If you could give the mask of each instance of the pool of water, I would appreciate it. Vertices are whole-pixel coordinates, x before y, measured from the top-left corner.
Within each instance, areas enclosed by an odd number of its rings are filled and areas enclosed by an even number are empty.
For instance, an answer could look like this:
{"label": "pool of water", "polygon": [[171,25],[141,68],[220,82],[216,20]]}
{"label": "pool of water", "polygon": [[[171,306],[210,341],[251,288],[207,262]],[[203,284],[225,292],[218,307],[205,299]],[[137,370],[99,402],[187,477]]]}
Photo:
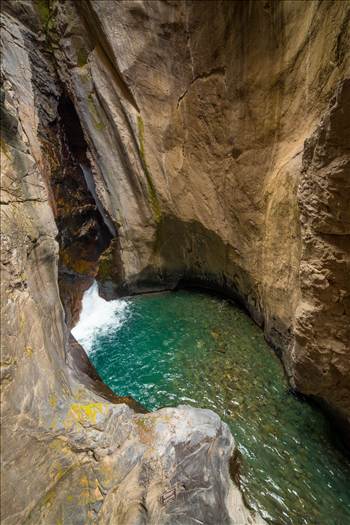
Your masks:
{"label": "pool of water", "polygon": [[228,423],[242,456],[241,484],[246,500],[274,525],[350,525],[350,463],[334,446],[330,436],[327,421],[319,411],[290,394],[280,361],[264,340],[262,332],[245,313],[227,301],[201,293],[184,291],[135,297],[108,303],[98,297],[96,285],[84,297],[81,319],[73,333],[88,352],[93,363],[106,384],[120,395],[130,395],[151,411],[164,406],[187,404],[214,410]]}

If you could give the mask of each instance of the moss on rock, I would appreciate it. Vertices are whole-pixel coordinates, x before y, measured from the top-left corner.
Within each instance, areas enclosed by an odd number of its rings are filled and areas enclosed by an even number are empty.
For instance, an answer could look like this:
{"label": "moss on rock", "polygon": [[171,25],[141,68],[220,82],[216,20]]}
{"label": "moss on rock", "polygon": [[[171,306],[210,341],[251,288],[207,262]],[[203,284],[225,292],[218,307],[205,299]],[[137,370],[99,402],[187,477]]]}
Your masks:
{"label": "moss on rock", "polygon": [[93,123],[97,130],[103,130],[106,126],[106,124],[102,121],[94,99],[93,92],[88,95],[87,101],[89,110],[92,117]]}
{"label": "moss on rock", "polygon": [[137,120],[138,128],[139,144],[141,161],[144,172],[146,177],[148,193],[149,197],[150,204],[156,223],[159,223],[161,220],[161,210],[158,198],[153,180],[150,172],[147,165],[145,153],[144,140],[144,124],[141,116],[138,116]]}
{"label": "moss on rock", "polygon": [[99,280],[105,281],[110,279],[113,273],[114,266],[113,261],[113,257],[111,252],[109,249],[101,256],[99,264],[98,276]]}

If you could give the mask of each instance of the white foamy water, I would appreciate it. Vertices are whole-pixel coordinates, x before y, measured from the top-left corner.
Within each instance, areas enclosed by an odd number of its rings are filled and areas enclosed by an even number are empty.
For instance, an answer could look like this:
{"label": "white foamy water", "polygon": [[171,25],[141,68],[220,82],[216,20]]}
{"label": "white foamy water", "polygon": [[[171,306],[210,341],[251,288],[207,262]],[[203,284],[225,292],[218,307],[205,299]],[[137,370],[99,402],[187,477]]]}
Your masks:
{"label": "white foamy water", "polygon": [[92,285],[84,294],[82,301],[82,309],[80,315],[79,321],[76,326],[72,329],[72,333],[75,338],[83,347],[87,352],[91,352],[94,338],[97,332],[106,331],[113,327],[114,330],[121,326],[127,317],[128,304],[127,301],[119,299],[111,301],[107,301],[98,295],[98,286],[96,280]]}

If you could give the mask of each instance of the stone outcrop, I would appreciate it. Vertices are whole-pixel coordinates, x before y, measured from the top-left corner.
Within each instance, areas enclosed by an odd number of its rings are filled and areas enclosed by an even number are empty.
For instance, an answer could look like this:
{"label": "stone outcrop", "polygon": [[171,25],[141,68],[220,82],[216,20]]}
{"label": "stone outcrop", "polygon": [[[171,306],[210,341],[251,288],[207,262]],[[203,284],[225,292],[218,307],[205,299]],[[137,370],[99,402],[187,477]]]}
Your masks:
{"label": "stone outcrop", "polygon": [[75,1],[17,0],[3,3],[2,128],[1,156],[2,164],[2,392],[3,444],[2,517],[4,524],[167,523],[258,523],[262,521],[245,508],[240,493],[229,477],[228,462],[234,443],[225,425],[211,412],[182,407],[144,414],[132,400],[116,397],[100,381],[78,345],[70,343],[69,330],[78,317],[81,295],[95,275],[105,296],[174,287],[187,282],[213,287],[235,295],[264,329],[267,339],[280,350],[292,383],[300,391],[322,400],[345,425],[350,415],[349,328],[350,324],[349,253],[349,79],[349,3],[340,1],[250,2],[232,1],[199,2],[90,0]]}

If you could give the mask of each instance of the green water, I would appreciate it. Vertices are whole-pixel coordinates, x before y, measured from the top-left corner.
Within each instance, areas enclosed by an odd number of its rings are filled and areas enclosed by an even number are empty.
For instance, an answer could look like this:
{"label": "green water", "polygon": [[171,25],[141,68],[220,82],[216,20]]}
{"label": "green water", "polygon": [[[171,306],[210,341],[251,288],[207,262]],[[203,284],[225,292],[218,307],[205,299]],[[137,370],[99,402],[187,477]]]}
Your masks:
{"label": "green water", "polygon": [[246,314],[226,301],[199,293],[180,291],[174,293],[134,297],[128,301],[123,313],[125,319],[117,328],[99,329],[93,338],[90,347],[90,358],[105,382],[119,395],[130,395],[151,411],[164,406],[184,404],[213,409],[229,424],[243,458],[241,472],[242,487],[247,501],[272,523],[280,525],[350,525],[350,464],[331,442],[326,420],[317,410],[288,393],[288,386],[279,360],[265,342],[261,331]]}

